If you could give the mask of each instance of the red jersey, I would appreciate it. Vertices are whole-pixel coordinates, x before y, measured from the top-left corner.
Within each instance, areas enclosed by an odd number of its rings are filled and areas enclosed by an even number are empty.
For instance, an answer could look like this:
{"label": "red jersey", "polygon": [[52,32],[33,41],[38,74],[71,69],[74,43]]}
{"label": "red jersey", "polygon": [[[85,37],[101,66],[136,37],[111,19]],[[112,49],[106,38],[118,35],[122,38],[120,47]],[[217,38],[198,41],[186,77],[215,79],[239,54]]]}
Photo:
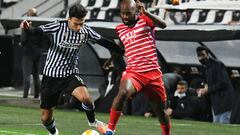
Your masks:
{"label": "red jersey", "polygon": [[125,56],[127,64],[126,70],[132,70],[136,72],[142,72],[154,70],[160,68],[158,61],[156,50],[155,38],[154,35],[154,29],[155,27],[152,21],[147,16],[143,15],[142,15],[138,17],[138,21],[135,25],[134,27],[129,27],[125,24],[121,24],[116,27],[116,31],[125,48]]}

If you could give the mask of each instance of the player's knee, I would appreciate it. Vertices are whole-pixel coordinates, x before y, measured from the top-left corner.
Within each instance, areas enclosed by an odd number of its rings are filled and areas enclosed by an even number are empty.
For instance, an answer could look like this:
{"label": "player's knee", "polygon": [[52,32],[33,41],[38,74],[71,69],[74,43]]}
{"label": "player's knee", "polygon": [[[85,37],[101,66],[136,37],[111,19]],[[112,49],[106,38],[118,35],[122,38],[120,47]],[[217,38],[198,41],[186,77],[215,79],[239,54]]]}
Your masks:
{"label": "player's knee", "polygon": [[118,94],[119,97],[123,98],[127,98],[129,94],[128,90],[126,89],[120,89],[119,93]]}
{"label": "player's knee", "polygon": [[87,104],[92,104],[92,100],[90,96],[85,96],[87,97],[82,97],[81,102]]}
{"label": "player's knee", "polygon": [[42,110],[41,117],[42,124],[43,123],[45,124],[51,122],[52,118],[52,110]]}
{"label": "player's knee", "polygon": [[46,124],[50,122],[51,122],[52,118],[51,116],[46,114],[42,114],[41,117],[41,119],[42,123]]}

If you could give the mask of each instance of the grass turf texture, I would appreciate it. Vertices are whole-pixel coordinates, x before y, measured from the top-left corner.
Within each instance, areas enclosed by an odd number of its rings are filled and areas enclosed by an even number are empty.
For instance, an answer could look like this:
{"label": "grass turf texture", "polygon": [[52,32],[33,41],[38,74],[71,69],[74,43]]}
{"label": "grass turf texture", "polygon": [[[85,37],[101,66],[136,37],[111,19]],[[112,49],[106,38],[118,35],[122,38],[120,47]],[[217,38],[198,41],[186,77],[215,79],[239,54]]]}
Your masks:
{"label": "grass turf texture", "polygon": [[[47,131],[43,128],[40,122],[40,112],[38,108],[24,107],[20,107],[8,106],[0,105],[0,135],[47,135]],[[239,135],[240,129],[240,125],[229,125],[217,124],[202,122],[193,121],[177,120],[172,120],[172,129],[173,135]],[[119,124],[117,128],[117,135],[160,135],[161,133],[158,122],[157,122],[156,118],[148,118],[133,116],[123,116],[120,120]],[[87,120],[84,112],[69,111],[59,110],[55,110],[55,118],[61,135],[79,135],[89,128],[87,124]],[[107,123],[109,114],[97,113],[97,118]]]}

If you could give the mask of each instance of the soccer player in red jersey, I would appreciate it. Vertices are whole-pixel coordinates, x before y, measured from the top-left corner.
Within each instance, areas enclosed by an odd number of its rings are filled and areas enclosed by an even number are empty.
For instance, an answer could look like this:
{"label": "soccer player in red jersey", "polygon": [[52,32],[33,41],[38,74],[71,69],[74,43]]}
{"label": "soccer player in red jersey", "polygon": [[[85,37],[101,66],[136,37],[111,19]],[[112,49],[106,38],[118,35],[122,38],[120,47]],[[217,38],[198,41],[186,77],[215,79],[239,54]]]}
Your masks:
{"label": "soccer player in red jersey", "polygon": [[125,56],[127,64],[126,70],[123,72],[122,77],[120,84],[119,91],[112,104],[110,115],[110,119],[108,124],[108,128],[103,128],[102,132],[106,135],[114,135],[117,123],[119,119],[122,112],[123,104],[126,99],[133,96],[136,93],[141,91],[145,93],[150,99],[150,103],[159,120],[162,131],[162,135],[170,135],[170,120],[169,116],[165,113],[164,109],[166,108],[166,93],[163,82],[159,64],[158,63],[154,33],[155,26],[162,28],[166,27],[165,23],[162,19],[146,10],[142,3],[138,0],[136,2],[133,0],[122,0],[120,7],[120,13],[123,23],[116,27],[116,31],[123,46],[125,50]]}

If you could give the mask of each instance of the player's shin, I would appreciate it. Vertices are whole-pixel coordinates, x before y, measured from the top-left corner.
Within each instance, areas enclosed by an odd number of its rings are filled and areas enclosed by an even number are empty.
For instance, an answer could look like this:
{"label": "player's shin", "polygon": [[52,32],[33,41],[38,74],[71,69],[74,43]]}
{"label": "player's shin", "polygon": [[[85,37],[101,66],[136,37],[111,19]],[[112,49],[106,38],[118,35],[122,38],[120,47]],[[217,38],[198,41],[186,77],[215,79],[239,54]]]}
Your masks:
{"label": "player's shin", "polygon": [[53,120],[49,123],[43,123],[44,127],[52,134],[55,134],[56,130],[56,124],[54,119],[51,119]]}
{"label": "player's shin", "polygon": [[116,128],[116,124],[117,124],[122,112],[121,111],[117,111],[112,108],[111,107],[110,115],[110,119],[108,125],[108,129],[112,130],[113,132]]}
{"label": "player's shin", "polygon": [[169,122],[167,125],[161,124],[160,126],[162,130],[162,135],[171,135],[171,129],[170,131],[171,127],[171,124]]}
{"label": "player's shin", "polygon": [[95,113],[94,108],[95,108],[93,104],[86,104],[82,103],[82,106],[87,116],[88,122],[90,123],[94,123],[95,121]]}

